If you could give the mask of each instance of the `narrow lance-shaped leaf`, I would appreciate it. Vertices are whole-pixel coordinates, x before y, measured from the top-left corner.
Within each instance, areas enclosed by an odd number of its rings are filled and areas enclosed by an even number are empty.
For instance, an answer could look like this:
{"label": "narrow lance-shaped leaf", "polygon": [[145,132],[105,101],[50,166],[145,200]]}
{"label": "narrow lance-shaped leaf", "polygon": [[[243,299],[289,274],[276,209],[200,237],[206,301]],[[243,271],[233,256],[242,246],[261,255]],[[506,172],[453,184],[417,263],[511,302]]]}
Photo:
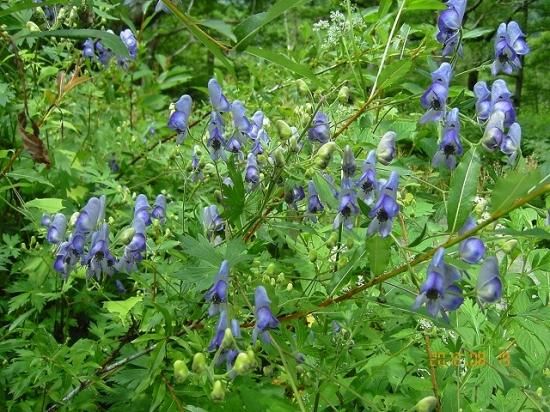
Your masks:
{"label": "narrow lance-shaped leaf", "polygon": [[540,182],[540,174],[538,170],[534,170],[528,173],[522,172],[512,172],[498,180],[493,191],[491,202],[491,212],[498,212],[506,209],[516,200],[524,196]]}
{"label": "narrow lance-shaped leaf", "polygon": [[447,209],[447,213],[448,229],[450,233],[456,232],[464,223],[471,211],[473,199],[477,191],[477,186],[480,169],[480,160],[475,148],[465,154],[456,170],[451,177],[449,195]]}

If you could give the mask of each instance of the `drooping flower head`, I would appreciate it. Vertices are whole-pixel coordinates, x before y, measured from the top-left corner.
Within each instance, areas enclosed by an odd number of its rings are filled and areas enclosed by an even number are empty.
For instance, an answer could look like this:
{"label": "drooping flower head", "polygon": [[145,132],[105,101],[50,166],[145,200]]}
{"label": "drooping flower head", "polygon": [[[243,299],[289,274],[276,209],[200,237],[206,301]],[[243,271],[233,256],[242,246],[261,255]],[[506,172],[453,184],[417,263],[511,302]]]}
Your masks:
{"label": "drooping flower head", "polygon": [[324,210],[324,206],[322,204],[318,195],[314,184],[313,181],[309,181],[308,184],[308,212],[314,214],[321,212]]}
{"label": "drooping flower head", "polygon": [[356,183],[359,191],[359,196],[367,205],[371,205],[374,201],[377,195],[379,186],[377,179],[376,168],[376,150],[371,150],[368,154],[363,166],[362,174]]}
{"label": "drooping flower head", "polygon": [[53,218],[51,222],[48,226],[47,235],[46,237],[48,242],[52,244],[58,244],[62,242],[65,238],[66,231],[67,225],[67,220],[65,214],[57,213]]}
{"label": "drooping flower head", "polygon": [[530,51],[526,41],[526,36],[521,30],[517,22],[511,20],[508,24],[502,23],[498,26],[495,42],[495,60],[492,65],[491,71],[494,77],[501,72],[509,75],[521,68],[521,61],[520,56],[526,55]]}
{"label": "drooping flower head", "polygon": [[399,206],[396,201],[397,197],[397,192],[399,181],[399,175],[396,171],[392,171],[388,180],[380,184],[380,195],[375,205],[369,213],[369,217],[373,219],[370,223],[367,229],[367,235],[370,236],[377,232],[379,233],[381,237],[387,237],[391,232],[393,220],[399,212]]}
{"label": "drooping flower head", "polygon": [[491,93],[489,90],[485,81],[478,81],[474,86],[474,93],[476,97],[476,103],[475,105],[476,109],[476,113],[479,121],[484,121],[488,119],[490,115],[492,109],[491,98]]}
{"label": "drooping flower head", "polygon": [[441,64],[439,68],[432,73],[432,84],[424,93],[421,98],[421,103],[424,108],[428,110],[421,119],[419,123],[424,123],[432,121],[436,121],[440,120],[444,113],[447,99],[449,86],[452,73],[452,68],[450,64],[446,62]]}
{"label": "drooping flower head", "polygon": [[208,126],[209,134],[209,138],[207,142],[212,160],[216,161],[221,158],[226,158],[223,150],[226,145],[225,140],[223,136],[224,132],[224,124],[223,120],[221,116],[218,112],[214,111],[211,114],[210,121]]}
{"label": "drooping flower head", "polygon": [[504,136],[502,141],[500,145],[500,150],[508,156],[508,162],[513,165],[517,156],[520,151],[521,137],[521,126],[517,123],[513,123],[510,127],[507,134]]}
{"label": "drooping flower head", "polygon": [[482,146],[487,150],[492,152],[493,151],[500,147],[504,136],[504,120],[505,116],[503,112],[499,110],[491,113],[491,114],[487,123],[484,134],[481,141]]}
{"label": "drooping flower head", "polygon": [[83,45],[82,52],[83,57],[93,59],[95,56],[95,49],[94,42],[92,39],[88,38],[88,39],[84,41]]}
{"label": "drooping flower head", "polygon": [[120,38],[125,45],[128,50],[131,59],[133,60],[136,58],[137,54],[137,41],[135,36],[131,30],[129,29],[124,29],[120,34]]}
{"label": "drooping flower head", "polygon": [[247,164],[245,174],[245,181],[253,185],[257,185],[260,179],[258,166],[257,162],[256,157],[253,153],[249,153],[247,159]]}
{"label": "drooping flower head", "polygon": [[224,95],[220,86],[216,79],[212,78],[208,83],[208,90],[211,104],[214,110],[221,113],[230,111],[231,105],[227,99]]}
{"label": "drooping flower head", "polygon": [[213,316],[220,313],[220,304],[227,302],[228,295],[229,273],[229,262],[225,259],[221,264],[213,285],[208,291],[205,296],[205,299],[211,303],[209,310],[209,315]]}
{"label": "drooping flower head", "polygon": [[396,143],[396,133],[392,131],[387,131],[382,137],[378,145],[376,150],[377,160],[384,165],[388,165],[395,157],[397,152]]}
{"label": "drooping flower head", "polygon": [[83,263],[87,268],[87,275],[90,277],[94,277],[99,280],[102,274],[107,275],[112,275],[115,271],[116,260],[109,250],[109,245],[108,226],[105,222],[98,231],[94,232],[92,238],[91,247],[87,255],[83,257]]}
{"label": "drooping flower head", "polygon": [[312,127],[308,131],[308,136],[310,141],[314,141],[318,142],[322,144],[327,143],[330,137],[330,127],[329,123],[328,118],[324,113],[319,111],[315,115],[312,122]]}
{"label": "drooping flower head", "polygon": [[493,82],[491,89],[491,109],[493,112],[497,111],[501,111],[505,114],[504,123],[504,127],[509,127],[516,119],[516,115],[512,100],[512,95],[507,86],[505,81],[501,79],[498,79]]}
{"label": "drooping flower head", "polygon": [[460,37],[460,30],[466,7],[466,0],[448,0],[446,4],[448,8],[439,14],[437,23],[438,27],[437,40],[443,45],[442,56],[448,56],[454,53],[458,47],[458,52],[461,52],[459,43]]}
{"label": "drooping flower head", "polygon": [[256,322],[253,333],[253,342],[255,342],[258,336],[266,343],[270,342],[270,338],[267,330],[277,328],[279,324],[278,320],[272,313],[270,306],[271,302],[268,297],[265,288],[262,286],[258,286],[255,290],[255,312]]}
{"label": "drooping flower head", "polygon": [[182,95],[175,105],[175,110],[170,116],[168,123],[168,127],[173,130],[177,132],[177,144],[181,144],[186,136],[188,129],[188,123],[192,105],[192,98],[188,95]]}
{"label": "drooping flower head", "polygon": [[430,316],[436,317],[440,313],[448,321],[447,311],[455,310],[462,304],[464,300],[461,289],[455,283],[460,277],[458,270],[454,267],[444,262],[444,248],[439,248],[436,252],[428,268],[428,274],[426,280],[422,285],[420,289],[420,293],[417,297],[413,308],[417,309],[425,303]]}
{"label": "drooping flower head", "polygon": [[153,209],[151,213],[151,217],[155,219],[158,219],[160,223],[164,223],[166,219],[166,198],[164,195],[160,194],[156,197],[153,207]]}
{"label": "drooping flower head", "polygon": [[498,262],[496,257],[492,256],[487,258],[481,267],[477,282],[476,290],[478,299],[482,302],[487,303],[491,303],[495,302],[501,298],[503,285],[499,273]]}
{"label": "drooping flower head", "polygon": [[442,137],[439,144],[439,149],[434,156],[432,163],[433,167],[438,167],[444,164],[450,169],[454,169],[457,164],[457,156],[462,156],[463,150],[459,135],[460,129],[459,112],[458,108],[453,108],[451,111],[447,112],[445,119],[445,123]]}

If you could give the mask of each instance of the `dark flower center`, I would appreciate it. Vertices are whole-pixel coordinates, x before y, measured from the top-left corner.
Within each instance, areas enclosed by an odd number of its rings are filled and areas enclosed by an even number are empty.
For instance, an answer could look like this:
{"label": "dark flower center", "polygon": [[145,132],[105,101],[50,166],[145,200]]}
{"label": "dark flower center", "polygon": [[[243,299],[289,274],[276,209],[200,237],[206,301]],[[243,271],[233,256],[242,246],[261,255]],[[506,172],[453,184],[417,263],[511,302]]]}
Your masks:
{"label": "dark flower center", "polygon": [[431,106],[434,110],[439,110],[441,109],[441,105],[438,99],[437,98],[433,98],[435,99],[432,99]]}
{"label": "dark flower center", "polygon": [[448,157],[454,154],[455,154],[456,150],[455,146],[451,144],[448,144],[444,146],[443,151],[446,157]]}
{"label": "dark flower center", "polygon": [[101,251],[100,251],[95,254],[95,258],[98,262],[99,261],[103,260],[104,256],[104,253]]}
{"label": "dark flower center", "polygon": [[437,289],[431,288],[433,289],[429,289],[426,293],[427,298],[431,300],[434,300],[438,298],[439,296],[439,292]]}
{"label": "dark flower center", "polygon": [[215,151],[216,150],[220,149],[221,145],[221,144],[220,140],[216,139],[214,139],[212,143],[212,147]]}
{"label": "dark flower center", "polygon": [[351,215],[351,208],[348,206],[346,206],[342,208],[341,213],[343,216],[347,217]]}
{"label": "dark flower center", "polygon": [[362,190],[366,193],[368,193],[373,190],[373,183],[370,181],[368,180],[364,182],[361,187],[362,187]]}
{"label": "dark flower center", "polygon": [[382,223],[387,221],[389,218],[388,214],[383,208],[378,211],[377,215],[378,221]]}

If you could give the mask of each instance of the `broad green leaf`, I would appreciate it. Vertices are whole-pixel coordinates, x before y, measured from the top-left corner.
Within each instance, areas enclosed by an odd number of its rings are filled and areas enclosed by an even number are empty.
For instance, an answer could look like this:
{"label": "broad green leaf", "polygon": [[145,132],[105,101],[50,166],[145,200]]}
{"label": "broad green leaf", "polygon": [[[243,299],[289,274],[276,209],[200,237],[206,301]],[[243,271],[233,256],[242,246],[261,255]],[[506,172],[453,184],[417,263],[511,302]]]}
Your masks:
{"label": "broad green leaf", "polygon": [[471,211],[473,199],[477,191],[477,186],[481,163],[475,148],[466,153],[461,160],[457,168],[451,178],[449,195],[447,209],[447,220],[449,233],[453,233],[461,228]]}
{"label": "broad green leaf", "polygon": [[477,38],[495,31],[495,29],[487,28],[475,28],[475,29],[467,31],[463,34],[462,38],[465,39]]}
{"label": "broad green leaf", "polygon": [[232,26],[228,24],[221,20],[210,19],[206,20],[200,21],[200,25],[210,28],[214,30],[223,35],[234,42],[237,42],[237,39],[235,35],[232,30]]}
{"label": "broad green leaf", "polygon": [[233,47],[242,50],[245,45],[244,42],[248,39],[264,26],[274,20],[287,11],[306,2],[306,0],[278,0],[267,12],[261,13],[251,16],[234,28],[234,32],[239,42]]}
{"label": "broad green leaf", "polygon": [[390,9],[392,4],[392,0],[381,0],[378,9],[378,14],[377,12],[378,18],[379,19],[381,19],[385,17]]}
{"label": "broad green leaf", "polygon": [[62,206],[63,199],[53,198],[42,198],[38,199],[34,199],[30,201],[26,202],[26,207],[32,208],[36,208],[45,212],[50,213],[58,212],[59,210],[63,209],[63,204]]}
{"label": "broad green leaf", "polygon": [[301,76],[306,77],[313,81],[313,82],[318,83],[319,81],[316,75],[306,66],[296,62],[283,55],[269,50],[263,49],[256,47],[249,47],[247,50],[248,53],[252,55],[266,60],[289,70]]}
{"label": "broad green leaf", "polygon": [[366,247],[369,259],[370,268],[373,275],[378,275],[384,272],[389,262],[391,254],[390,246],[392,242],[389,238],[382,238],[376,235],[374,237],[367,239],[366,243]]}
{"label": "broad green leaf", "polygon": [[378,80],[379,88],[382,89],[386,87],[389,87],[397,83],[407,75],[410,70],[412,66],[412,60],[398,60],[386,66],[382,71]]}
{"label": "broad green leaf", "polygon": [[322,175],[316,174],[313,178],[314,184],[319,196],[322,203],[329,206],[332,209],[338,209],[338,200],[334,196],[331,189],[330,185]]}
{"label": "broad green leaf", "polygon": [[57,30],[38,32],[21,32],[13,37],[16,40],[29,37],[54,37],[77,38],[88,39],[86,38],[100,39],[104,45],[110,49],[119,56],[124,57],[129,57],[128,51],[126,47],[119,37],[111,33],[105,31],[90,29],[62,29]]}
{"label": "broad green leaf", "polygon": [[535,187],[540,180],[540,173],[537,169],[527,173],[523,172],[511,172],[496,182],[491,199],[491,212],[498,212],[506,209],[513,204],[513,202],[527,194],[531,189]]}
{"label": "broad green leaf", "polygon": [[444,2],[437,0],[407,0],[405,7],[406,10],[442,10],[446,8]]}
{"label": "broad green leaf", "polygon": [[103,304],[106,310],[110,313],[117,314],[123,322],[126,318],[126,317],[130,311],[135,305],[143,300],[143,296],[137,296],[121,301],[108,301]]}

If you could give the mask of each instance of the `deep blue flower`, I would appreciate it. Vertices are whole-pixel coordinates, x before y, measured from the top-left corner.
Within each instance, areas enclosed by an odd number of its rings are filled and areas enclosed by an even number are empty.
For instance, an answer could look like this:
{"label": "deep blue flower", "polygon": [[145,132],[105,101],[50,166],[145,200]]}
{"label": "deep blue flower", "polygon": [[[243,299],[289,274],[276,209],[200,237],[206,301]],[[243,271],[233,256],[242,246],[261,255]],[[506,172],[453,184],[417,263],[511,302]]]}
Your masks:
{"label": "deep blue flower", "polygon": [[457,161],[456,157],[462,155],[463,151],[459,136],[460,129],[459,112],[458,108],[454,108],[446,114],[443,135],[439,145],[439,149],[434,156],[432,163],[433,167],[438,167],[444,164],[450,169],[454,169],[457,165]]}
{"label": "deep blue flower", "polygon": [[356,164],[354,155],[353,151],[349,145],[346,145],[342,158],[342,166],[341,164],[342,174],[344,179],[351,179],[354,175],[356,171]]}
{"label": "deep blue flower", "polygon": [[125,247],[123,256],[115,263],[116,270],[126,273],[130,273],[137,270],[137,265],[143,258],[142,254],[146,249],[146,224],[140,216],[135,216],[132,225],[134,232],[133,236],[129,244]]}
{"label": "deep blue flower", "polygon": [[492,65],[491,71],[494,77],[501,71],[507,74],[511,74],[515,71],[521,69],[521,61],[520,56],[526,55],[530,50],[526,42],[525,34],[521,30],[517,22],[512,21],[507,24],[502,22],[498,27],[495,42],[495,60]]}
{"label": "deep blue flower", "polygon": [[218,210],[216,205],[211,205],[203,208],[203,225],[206,231],[208,238],[212,238],[224,232],[225,228],[225,223],[219,214]]}
{"label": "deep blue flower", "polygon": [[240,132],[236,131],[233,135],[228,141],[226,145],[226,150],[232,153],[238,154],[241,153],[241,149],[242,145],[240,140],[239,137]]}
{"label": "deep blue flower", "polygon": [[388,180],[380,184],[380,195],[375,205],[369,213],[369,217],[373,219],[369,225],[367,231],[367,235],[370,236],[379,231],[381,237],[387,237],[391,232],[393,220],[399,212],[399,206],[396,201],[399,181],[399,173],[392,171]]}
{"label": "deep blue flower", "polygon": [[253,153],[249,153],[247,159],[247,164],[245,174],[245,181],[253,185],[257,185],[260,179],[258,166],[257,164],[256,157]]}
{"label": "deep blue flower", "polygon": [[177,132],[177,144],[181,144],[186,136],[188,129],[188,123],[192,105],[192,98],[188,95],[182,95],[175,105],[175,109],[170,116],[168,123],[168,127],[173,130]]}
{"label": "deep blue flower", "polygon": [[151,217],[155,219],[158,219],[160,223],[164,223],[166,219],[166,198],[164,195],[160,194],[156,197],[153,207],[153,209],[151,213]]}
{"label": "deep blue flower", "polygon": [[493,82],[491,89],[491,109],[494,113],[496,111],[501,111],[505,114],[504,121],[504,126],[508,127],[516,121],[516,115],[512,100],[512,95],[507,86],[505,81],[501,79],[498,79]]}
{"label": "deep blue flower", "polygon": [[129,29],[124,29],[120,34],[120,38],[125,45],[132,60],[136,58],[137,54],[137,41],[135,36],[131,30]]}
{"label": "deep blue flower", "polygon": [[420,121],[420,123],[424,123],[432,121],[438,121],[444,115],[448,93],[449,85],[452,74],[452,68],[450,64],[446,62],[443,62],[438,69],[431,74],[432,80],[432,84],[421,97],[421,103],[424,108],[428,110],[423,116]]}
{"label": "deep blue flower", "polygon": [[235,100],[231,105],[230,109],[233,117],[234,126],[239,132],[247,134],[251,131],[252,127],[251,123],[245,114],[246,110],[242,102]]}
{"label": "deep blue flower", "polygon": [[492,256],[487,258],[481,267],[477,282],[476,290],[478,299],[482,302],[487,303],[492,303],[500,299],[502,295],[502,290],[503,286],[500,278],[497,257]]}
{"label": "deep blue flower", "polygon": [[228,315],[226,310],[221,310],[218,324],[216,329],[215,334],[210,343],[208,347],[209,352],[216,351],[221,346],[225,333],[225,331],[228,327]]}
{"label": "deep blue flower", "polygon": [[330,127],[329,123],[328,118],[323,112],[317,112],[314,117],[312,121],[312,127],[308,131],[308,136],[311,141],[316,141],[322,144],[327,143],[330,137]]}
{"label": "deep blue flower", "polygon": [[75,239],[72,237],[67,241],[61,243],[57,252],[53,267],[57,272],[61,274],[64,279],[67,279],[70,273],[79,260],[82,252],[78,252],[75,248],[75,244],[78,249],[82,250],[84,246],[84,240],[82,236],[78,236],[76,240],[76,244],[74,243]]}
{"label": "deep blue flower", "polygon": [[215,161],[221,158],[224,159],[225,157],[223,150],[226,144],[225,140],[223,136],[224,130],[224,124],[223,120],[221,116],[217,111],[212,111],[210,121],[208,126],[209,134],[209,138],[207,142],[207,146],[209,147],[211,158]]}
{"label": "deep blue flower", "polygon": [[115,269],[116,260],[109,250],[109,245],[108,226],[105,222],[92,236],[91,247],[87,255],[83,257],[82,264],[87,267],[87,275],[91,277],[93,276],[99,280],[102,274],[111,275],[114,273]]}
{"label": "deep blue flower", "polygon": [[225,259],[221,264],[213,285],[208,291],[205,295],[205,299],[211,303],[209,310],[209,315],[213,316],[220,313],[220,304],[227,303],[228,294],[229,272],[229,262]]}
{"label": "deep blue flower", "polygon": [[65,239],[65,235],[67,226],[67,220],[65,214],[57,213],[53,218],[53,219],[49,225],[47,233],[47,241],[52,244],[57,244],[61,242]]}
{"label": "deep blue flower", "polygon": [[478,263],[483,257],[485,253],[485,247],[484,243],[480,238],[476,237],[470,237],[461,242],[459,250],[460,258],[464,261],[468,263],[473,264]]}
{"label": "deep blue flower", "polygon": [[436,252],[428,268],[428,273],[427,278],[420,288],[420,293],[417,297],[413,308],[417,309],[424,304],[426,304],[428,312],[431,316],[436,317],[440,312],[445,320],[449,320],[446,312],[458,309],[464,300],[461,289],[454,283],[461,277],[458,271],[454,266],[444,263],[444,248],[439,248]]}
{"label": "deep blue flower", "polygon": [[142,219],[146,226],[150,225],[152,223],[150,213],[150,207],[147,198],[144,194],[139,194],[136,198],[135,202],[134,211],[134,218],[138,218]]}
{"label": "deep blue flower", "polygon": [[395,157],[397,152],[396,145],[396,133],[392,131],[387,131],[382,137],[377,147],[376,152],[377,157],[378,161],[384,165],[388,165]]}
{"label": "deep blue flower", "polygon": [[264,153],[264,149],[260,138],[256,138],[258,139],[255,139],[252,145],[251,152],[252,153],[257,156],[258,155]]}
{"label": "deep blue flower", "polygon": [[82,55],[87,58],[93,59],[95,56],[95,51],[94,42],[92,39],[88,38],[89,39],[85,40],[83,44]]}
{"label": "deep blue flower", "polygon": [[359,191],[359,196],[367,205],[371,205],[374,201],[378,193],[379,185],[376,176],[376,150],[371,150],[368,154],[366,159],[363,164],[362,174],[356,183]]}
{"label": "deep blue flower", "polygon": [[318,195],[314,184],[313,181],[309,181],[308,186],[308,212],[314,214],[315,214],[324,210],[324,206],[322,204]]}
{"label": "deep blue flower", "polygon": [[510,127],[507,134],[504,136],[500,145],[500,150],[508,156],[508,160],[510,164],[516,163],[514,162],[520,150],[521,138],[521,126],[517,123],[513,123]]}
{"label": "deep blue flower", "polygon": [[248,133],[248,134],[252,139],[256,140],[259,136],[260,131],[263,130],[264,113],[261,111],[256,111],[252,117],[252,120],[250,129]]}
{"label": "deep blue flower", "polygon": [[484,121],[488,119],[490,115],[492,109],[491,98],[491,93],[489,90],[485,81],[478,81],[474,86],[474,93],[476,97],[476,103],[475,105],[476,109],[476,113],[479,121]]}
{"label": "deep blue flower", "polygon": [[450,56],[459,47],[459,53],[461,52],[459,44],[460,36],[460,30],[465,11],[466,4],[466,0],[447,0],[447,9],[440,13],[437,24],[438,26],[437,40],[443,45],[442,56]]}
{"label": "deep blue flower", "polygon": [[94,197],[90,198],[85,206],[79,214],[75,224],[75,233],[81,233],[86,235],[93,231],[98,223],[99,220],[103,218],[104,212],[104,206],[105,198],[103,195],[101,199]]}
{"label": "deep blue flower", "polygon": [[500,147],[501,144],[504,137],[504,121],[505,115],[501,110],[492,112],[488,120],[483,137],[482,138],[481,143],[484,148],[489,151],[493,151]]}
{"label": "deep blue flower", "polygon": [[227,112],[231,110],[231,105],[227,99],[224,95],[220,86],[216,79],[212,78],[208,83],[208,90],[211,104],[215,112]]}
{"label": "deep blue flower", "polygon": [[47,214],[43,214],[41,218],[40,224],[47,229],[50,225],[52,221],[52,220],[51,216]]}
{"label": "deep blue flower", "polygon": [[339,198],[339,205],[338,212],[336,216],[333,224],[333,228],[336,229],[342,225],[346,228],[351,230],[353,227],[353,222],[354,218],[360,211],[359,207],[357,203],[356,194],[353,189],[345,189],[341,191]]}
{"label": "deep blue flower", "polygon": [[102,42],[98,40],[95,44],[95,48],[98,56],[99,61],[105,66],[106,66],[110,63],[109,62],[113,55],[111,51],[111,50],[104,46]]}
{"label": "deep blue flower", "polygon": [[255,311],[256,323],[253,332],[253,342],[255,343],[258,336],[266,343],[270,342],[270,338],[267,330],[277,328],[279,325],[279,321],[272,313],[270,306],[271,302],[268,297],[265,288],[262,286],[258,286],[255,290]]}

